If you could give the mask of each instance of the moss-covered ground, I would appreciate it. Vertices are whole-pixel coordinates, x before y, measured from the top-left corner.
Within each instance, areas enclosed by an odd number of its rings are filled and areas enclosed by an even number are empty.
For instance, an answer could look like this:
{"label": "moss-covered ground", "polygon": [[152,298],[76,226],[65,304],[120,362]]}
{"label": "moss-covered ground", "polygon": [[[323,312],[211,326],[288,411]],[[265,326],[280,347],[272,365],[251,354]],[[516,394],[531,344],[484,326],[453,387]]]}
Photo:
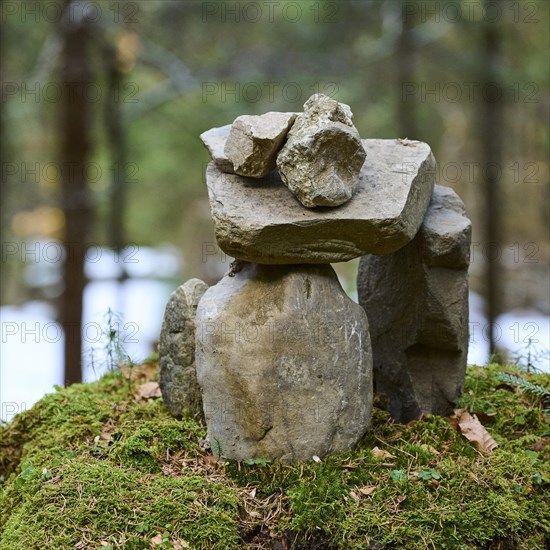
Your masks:
{"label": "moss-covered ground", "polygon": [[[544,391],[533,386],[550,387],[550,375],[530,374],[494,364],[486,368],[470,367],[461,406],[476,414],[499,445],[492,453],[480,451],[446,418],[429,416],[406,425],[394,424],[383,410],[375,407],[372,428],[355,450],[318,461],[289,465],[258,460],[245,463],[216,460],[204,442],[205,428],[193,419],[173,420],[159,398],[135,399],[139,382],[113,372],[95,383],[59,388],[0,429],[0,549],[13,550],[81,548],[168,548],[221,549],[261,548],[372,549],[548,549],[550,545],[550,435],[544,409]],[[502,371],[520,378],[502,376]]]}

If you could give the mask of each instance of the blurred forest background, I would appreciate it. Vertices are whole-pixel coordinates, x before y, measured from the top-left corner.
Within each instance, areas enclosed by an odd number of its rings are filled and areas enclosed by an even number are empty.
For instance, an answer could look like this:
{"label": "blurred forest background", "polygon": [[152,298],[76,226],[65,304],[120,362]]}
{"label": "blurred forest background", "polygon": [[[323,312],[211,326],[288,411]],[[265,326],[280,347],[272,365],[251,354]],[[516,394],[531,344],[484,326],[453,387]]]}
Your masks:
{"label": "blurred forest background", "polygon": [[[152,348],[169,292],[191,276],[215,284],[230,263],[216,247],[203,173],[209,158],[198,136],[207,129],[230,123],[240,114],[259,114],[269,111],[299,111],[310,95],[320,91],[350,105],[362,138],[409,138],[429,142],[439,165],[436,182],[453,187],[464,201],[473,225],[471,284],[486,326],[473,327],[495,352],[504,331],[521,343],[549,328],[508,317],[509,327],[494,326],[502,315],[527,309],[546,319],[550,313],[549,264],[549,1],[428,0],[174,1],[21,1],[2,2],[2,199],[1,203],[3,346],[38,343],[31,326],[43,344],[65,342],[66,383],[81,379],[80,356],[89,363],[90,351],[80,337],[87,323],[110,310],[121,313],[125,332],[135,332],[143,347]],[[8,369],[26,380],[45,375],[45,366],[26,372],[24,363],[37,360],[6,354],[1,365],[4,386]],[[353,296],[357,262],[337,266],[346,290]],[[57,340],[54,327],[64,327]]]}

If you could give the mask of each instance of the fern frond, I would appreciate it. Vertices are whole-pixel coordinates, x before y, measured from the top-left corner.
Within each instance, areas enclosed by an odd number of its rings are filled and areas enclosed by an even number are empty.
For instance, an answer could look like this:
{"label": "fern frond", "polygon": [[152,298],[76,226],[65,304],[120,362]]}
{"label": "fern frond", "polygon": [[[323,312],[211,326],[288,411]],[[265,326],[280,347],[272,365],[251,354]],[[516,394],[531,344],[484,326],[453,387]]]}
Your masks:
{"label": "fern frond", "polygon": [[550,401],[550,390],[540,385],[531,382],[521,377],[511,374],[503,372],[499,372],[495,375],[497,379],[502,382],[513,386],[528,394],[532,397],[540,401],[544,404]]}

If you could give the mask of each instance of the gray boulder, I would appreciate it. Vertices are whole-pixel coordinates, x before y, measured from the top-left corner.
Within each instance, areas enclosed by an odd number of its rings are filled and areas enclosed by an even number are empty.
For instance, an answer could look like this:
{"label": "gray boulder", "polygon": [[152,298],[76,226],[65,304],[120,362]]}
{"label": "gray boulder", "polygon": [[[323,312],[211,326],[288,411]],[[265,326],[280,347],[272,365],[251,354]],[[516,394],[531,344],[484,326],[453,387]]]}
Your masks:
{"label": "gray boulder", "polygon": [[217,167],[224,173],[234,173],[234,168],[232,162],[227,157],[224,151],[225,144],[230,133],[231,125],[227,125],[217,128],[213,128],[201,134],[200,137]]}
{"label": "gray boulder", "polygon": [[276,167],[276,157],[296,117],[296,113],[269,112],[262,115],[247,115],[239,116],[233,123],[224,148],[225,154],[233,165],[235,173],[246,177],[261,178],[266,176]]}
{"label": "gray boulder", "polygon": [[180,417],[186,414],[202,417],[202,401],[195,370],[195,318],[197,305],[208,288],[207,284],[197,279],[191,279],[172,293],[167,304],[159,341],[159,384],[164,402],[173,416]]}
{"label": "gray boulder", "polygon": [[410,141],[408,146],[397,140],[368,139],[362,142],[369,159],[362,167],[358,187],[352,200],[336,208],[305,208],[283,184],[274,171],[268,179],[256,180],[223,173],[211,162],[207,169],[207,183],[211,210],[217,240],[221,249],[231,257],[266,264],[327,263],[345,261],[367,254],[383,254],[393,252],[408,243],[417,232],[421,224],[433,190],[435,171],[435,160],[428,144]]}
{"label": "gray boulder", "polygon": [[350,107],[322,94],[314,94],[304,105],[304,112],[299,114],[290,132],[286,143],[277,157],[277,166],[282,180],[303,205],[307,207],[326,206],[338,206],[350,200],[358,184],[360,171],[367,154],[362,146],[359,134],[353,123]]}
{"label": "gray boulder", "polygon": [[204,294],[197,310],[197,336],[196,363],[198,380],[201,388],[210,445],[217,455],[236,460],[262,458],[296,461],[348,450],[363,436],[369,426],[372,403],[371,357],[367,318],[362,308],[351,301],[343,291],[331,265],[265,266],[243,262]]}
{"label": "gray boulder", "polygon": [[446,415],[451,414],[463,387],[468,349],[468,271],[471,236],[471,224],[465,213],[462,201],[451,188],[435,186],[434,193],[421,228],[413,241],[393,254],[382,256],[366,256],[361,259],[357,281],[360,304],[364,307],[369,319],[373,353],[375,390],[387,396],[389,410],[394,420],[404,422],[419,418],[424,413]]}

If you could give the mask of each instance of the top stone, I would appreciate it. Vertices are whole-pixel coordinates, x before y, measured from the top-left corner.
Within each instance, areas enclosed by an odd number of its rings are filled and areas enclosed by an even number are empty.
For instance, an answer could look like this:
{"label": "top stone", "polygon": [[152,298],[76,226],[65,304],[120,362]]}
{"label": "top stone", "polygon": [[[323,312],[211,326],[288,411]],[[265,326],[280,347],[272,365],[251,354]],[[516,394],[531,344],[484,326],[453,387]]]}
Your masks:
{"label": "top stone", "polygon": [[290,128],[296,117],[296,113],[270,112],[259,116],[247,115],[239,116],[233,123],[224,150],[225,154],[233,166],[236,173],[242,176],[260,178],[267,176],[276,167],[276,157]]}
{"label": "top stone", "polygon": [[304,105],[304,112],[299,114],[289,133],[287,141],[277,158],[277,166],[282,180],[303,205],[307,207],[328,206],[338,206],[350,200],[358,184],[360,171],[365,159],[366,154],[361,142],[359,134],[353,123],[353,117],[349,106],[322,94],[314,94]]}
{"label": "top stone", "polygon": [[435,174],[435,161],[430,148],[425,142],[370,139],[361,141],[369,159],[361,169],[358,186],[351,200],[336,208],[305,208],[282,183],[275,171],[268,178],[257,180],[223,173],[211,162],[207,169],[207,183],[212,217],[219,246],[226,253],[235,258],[262,264],[327,263],[346,261],[367,254],[387,254],[399,249],[413,238],[421,225],[433,191]]}
{"label": "top stone", "polygon": [[234,173],[233,165],[226,155],[225,156],[224,148],[230,132],[231,126],[229,124],[222,127],[213,128],[202,133],[200,137],[212,158],[220,170],[226,173]]}

